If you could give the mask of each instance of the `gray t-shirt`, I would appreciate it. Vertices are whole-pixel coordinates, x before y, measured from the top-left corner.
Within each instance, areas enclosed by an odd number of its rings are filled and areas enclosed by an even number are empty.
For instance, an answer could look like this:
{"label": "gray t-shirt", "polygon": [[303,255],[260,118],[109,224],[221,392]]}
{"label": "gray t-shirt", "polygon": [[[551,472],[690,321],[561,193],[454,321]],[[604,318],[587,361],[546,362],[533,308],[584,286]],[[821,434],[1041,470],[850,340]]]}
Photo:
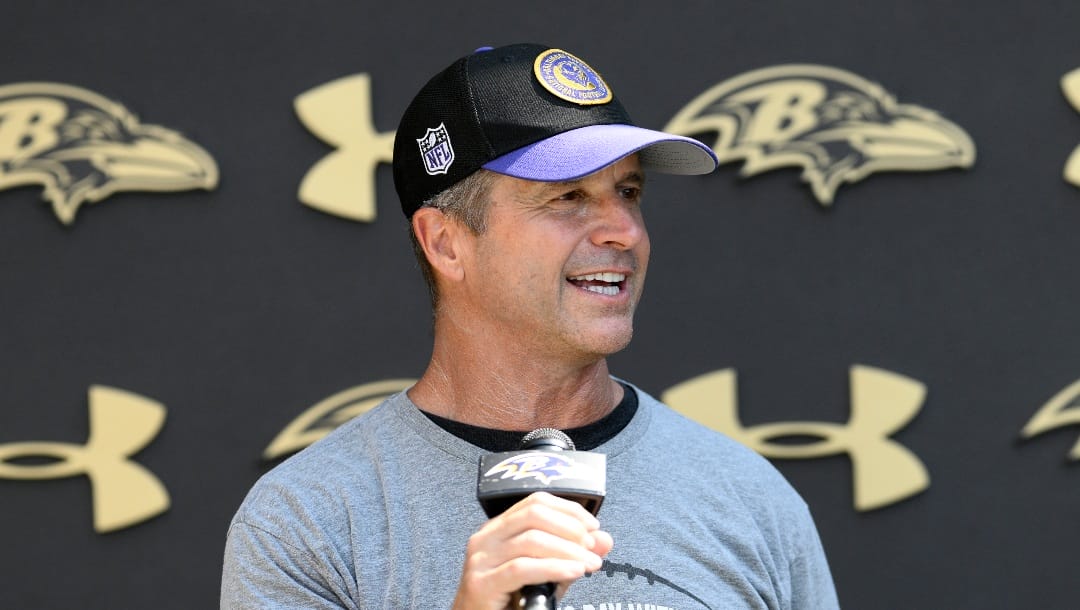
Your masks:
{"label": "gray t-shirt", "polygon": [[[221,599],[222,609],[247,608],[449,608],[456,593],[467,539],[487,520],[475,498],[478,462],[484,451],[440,429],[401,392],[264,474],[248,495],[231,523],[226,546]],[[559,603],[560,610],[727,610],[735,608],[829,609],[839,607],[827,563],[808,507],[777,471],[756,453],[687,419],[635,388],[640,406],[627,427],[594,451],[607,454],[607,496],[597,518],[616,542],[600,571],[576,581]]]}

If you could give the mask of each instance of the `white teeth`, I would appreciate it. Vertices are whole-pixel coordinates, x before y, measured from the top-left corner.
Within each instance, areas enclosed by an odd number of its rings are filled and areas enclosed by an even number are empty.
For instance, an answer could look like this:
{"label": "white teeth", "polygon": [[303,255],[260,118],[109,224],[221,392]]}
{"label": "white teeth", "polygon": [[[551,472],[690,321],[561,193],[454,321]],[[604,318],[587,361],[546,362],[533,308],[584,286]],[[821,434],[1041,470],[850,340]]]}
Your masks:
{"label": "white teeth", "polygon": [[613,272],[600,272],[570,277],[569,280],[575,282],[602,282],[605,284],[578,284],[580,288],[596,293],[608,296],[617,296],[620,292],[620,285],[626,278],[625,274]]}
{"label": "white teeth", "polygon": [[609,296],[614,296],[618,294],[619,290],[618,286],[585,286],[584,288],[585,290],[594,292]]}
{"label": "white teeth", "polygon": [[601,281],[611,283],[616,283],[624,281],[626,276],[620,273],[606,272],[601,273],[589,274],[572,277],[569,279],[576,281]]}

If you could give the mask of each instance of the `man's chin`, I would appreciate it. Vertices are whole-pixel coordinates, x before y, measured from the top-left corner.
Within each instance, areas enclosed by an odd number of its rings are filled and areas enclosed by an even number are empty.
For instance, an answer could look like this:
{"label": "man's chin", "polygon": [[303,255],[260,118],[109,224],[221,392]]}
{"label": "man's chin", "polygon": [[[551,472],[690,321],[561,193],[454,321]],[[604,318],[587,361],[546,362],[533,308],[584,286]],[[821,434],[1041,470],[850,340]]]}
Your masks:
{"label": "man's chin", "polygon": [[587,351],[601,357],[609,356],[623,350],[630,344],[633,334],[632,325],[617,329],[607,329],[603,332],[596,332],[582,335],[580,339]]}

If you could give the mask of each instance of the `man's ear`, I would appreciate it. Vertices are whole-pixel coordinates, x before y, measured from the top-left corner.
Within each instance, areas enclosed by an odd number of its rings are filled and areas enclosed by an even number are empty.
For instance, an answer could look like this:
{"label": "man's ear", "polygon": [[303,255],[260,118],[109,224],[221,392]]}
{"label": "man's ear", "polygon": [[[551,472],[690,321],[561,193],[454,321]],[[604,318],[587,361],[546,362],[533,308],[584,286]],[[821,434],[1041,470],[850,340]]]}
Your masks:
{"label": "man's ear", "polygon": [[463,237],[469,231],[461,223],[449,217],[443,211],[430,207],[422,207],[414,212],[411,220],[413,232],[429,263],[437,274],[452,280],[459,280],[464,276],[463,259]]}

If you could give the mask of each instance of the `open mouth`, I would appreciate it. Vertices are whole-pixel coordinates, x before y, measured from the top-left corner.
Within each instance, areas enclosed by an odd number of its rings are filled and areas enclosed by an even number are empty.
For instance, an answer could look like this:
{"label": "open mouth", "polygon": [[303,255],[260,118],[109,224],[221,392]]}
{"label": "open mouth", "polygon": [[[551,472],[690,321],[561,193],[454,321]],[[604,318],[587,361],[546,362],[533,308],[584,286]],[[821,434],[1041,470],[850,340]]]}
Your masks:
{"label": "open mouth", "polygon": [[625,274],[610,272],[596,273],[570,277],[567,280],[578,287],[588,291],[608,296],[615,296],[625,289],[625,282],[626,278]]}

